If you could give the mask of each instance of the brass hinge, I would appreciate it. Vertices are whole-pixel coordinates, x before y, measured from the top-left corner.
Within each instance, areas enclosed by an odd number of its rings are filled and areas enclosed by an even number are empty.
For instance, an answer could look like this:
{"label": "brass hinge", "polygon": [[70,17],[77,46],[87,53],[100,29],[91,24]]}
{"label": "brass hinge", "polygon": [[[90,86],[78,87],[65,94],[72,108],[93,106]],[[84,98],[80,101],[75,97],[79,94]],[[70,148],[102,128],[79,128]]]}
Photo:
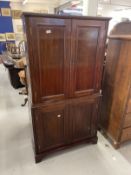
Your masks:
{"label": "brass hinge", "polygon": [[99,92],[100,94],[101,96],[102,94],[102,90],[101,88]]}

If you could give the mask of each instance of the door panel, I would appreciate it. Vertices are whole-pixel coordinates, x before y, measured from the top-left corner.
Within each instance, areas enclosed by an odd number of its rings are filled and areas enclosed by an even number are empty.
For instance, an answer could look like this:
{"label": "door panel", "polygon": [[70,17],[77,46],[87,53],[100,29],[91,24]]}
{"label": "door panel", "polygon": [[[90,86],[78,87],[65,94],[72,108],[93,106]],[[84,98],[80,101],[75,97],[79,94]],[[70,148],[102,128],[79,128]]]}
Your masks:
{"label": "door panel", "polygon": [[58,20],[54,18],[32,18],[31,22],[33,27],[30,30],[30,35],[34,35],[32,38],[32,45],[33,55],[30,61],[30,62],[35,65],[33,66],[33,70],[31,70],[32,76],[35,80],[34,79],[32,83],[36,82],[37,84],[38,85],[32,84],[32,85],[33,90],[31,91],[35,92],[35,96],[33,98],[35,102],[45,102],[48,100],[58,100],[66,98],[66,97],[68,93],[68,88],[67,84],[69,73],[68,75],[68,71],[70,56],[70,38],[71,24],[71,20],[61,19]]}
{"label": "door panel", "polygon": [[[78,27],[77,34],[77,40],[78,38],[77,46],[76,46],[79,51],[77,54],[77,59],[76,76],[76,91],[80,91],[90,89],[92,89],[94,81],[95,68],[96,56],[97,48],[97,44],[99,32],[99,28],[95,27]],[[84,77],[82,76],[85,75]],[[88,39],[88,43],[87,41]]]}
{"label": "door panel", "polygon": [[44,151],[58,147],[64,144],[65,142],[65,137],[66,133],[65,128],[66,121],[65,120],[65,111],[64,107],[55,107],[55,105],[52,109],[52,106],[50,109],[50,106],[47,110],[42,108],[38,109],[35,110],[34,124],[36,132],[37,139],[36,137],[37,143],[37,148],[39,153],[43,151]]}
{"label": "door panel", "polygon": [[80,96],[92,94],[99,91],[100,87],[100,83],[102,70],[102,66],[104,55],[104,49],[106,31],[105,28],[105,22],[101,21],[94,21],[90,20],[86,21],[82,20],[73,20],[72,25],[72,34],[73,32],[72,43],[73,48],[72,51],[72,63],[71,68],[72,70],[71,81],[70,81],[72,89],[72,94],[70,95],[74,97],[76,96]]}
{"label": "door panel", "polygon": [[[45,89],[41,89],[41,96],[44,97],[52,96],[53,95],[64,94],[64,40],[63,42],[64,34],[64,27],[48,26],[39,26],[37,30],[39,37],[38,43],[39,47],[37,48],[39,49],[38,51],[41,56],[40,65],[41,66],[40,70],[40,86],[43,86],[44,88]],[[50,32],[52,33],[47,33]]]}
{"label": "door panel", "polygon": [[70,118],[72,122],[72,141],[78,141],[92,137],[96,135],[97,127],[97,113],[96,113],[98,109],[98,104],[96,100],[93,100],[84,102],[77,103],[73,103],[75,104],[70,105],[69,112],[70,110]]}

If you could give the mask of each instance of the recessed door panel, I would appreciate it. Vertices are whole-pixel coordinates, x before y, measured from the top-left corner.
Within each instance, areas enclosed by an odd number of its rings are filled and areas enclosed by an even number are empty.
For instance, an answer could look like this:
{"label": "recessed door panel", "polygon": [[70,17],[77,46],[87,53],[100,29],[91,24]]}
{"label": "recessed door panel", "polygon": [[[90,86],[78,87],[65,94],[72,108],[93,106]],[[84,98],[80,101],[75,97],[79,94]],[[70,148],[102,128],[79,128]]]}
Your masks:
{"label": "recessed door panel", "polygon": [[35,110],[34,121],[34,127],[36,131],[37,139],[36,137],[37,142],[37,146],[38,152],[41,152],[58,147],[64,144],[65,142],[65,111],[64,107],[51,107],[46,110],[41,108],[42,109],[37,109]]}
{"label": "recessed door panel", "polygon": [[73,72],[71,81],[72,85],[72,96],[77,96],[88,95],[93,93],[99,90],[100,86],[100,79],[102,68],[102,63],[104,56],[104,51],[103,47],[105,43],[105,32],[104,27],[105,29],[105,23],[101,21],[88,21],[80,20],[82,21],[77,20],[73,20],[73,25],[72,23],[73,29],[73,36],[72,41],[73,45],[72,58],[72,62]]}
{"label": "recessed door panel", "polygon": [[63,27],[49,26],[51,27],[45,26],[39,26],[37,30],[39,36],[37,37],[39,38],[38,42],[39,48],[38,46],[38,51],[41,57],[40,60],[40,87],[44,87],[45,88],[39,90],[41,90],[41,95],[42,97],[46,97],[56,95],[63,94],[64,96],[64,38],[65,28]]}
{"label": "recessed door panel", "polygon": [[33,35],[32,39],[33,47],[32,45],[33,53],[33,57],[30,61],[32,65],[34,63],[35,68],[32,73],[36,81],[37,85],[36,86],[33,79],[33,90],[35,95],[34,99],[36,102],[40,102],[44,101],[62,99],[66,98],[66,97],[68,93],[68,88],[67,84],[69,73],[68,69],[69,65],[70,55],[70,36],[71,24],[71,20],[66,20],[62,19],[58,20],[50,18],[37,18],[33,18],[31,21],[33,27],[32,28],[30,34]]}
{"label": "recessed door panel", "polygon": [[92,136],[92,137],[95,136],[97,129],[96,120],[97,122],[97,115],[96,111],[98,107],[98,105],[96,101],[95,100],[91,100],[91,101],[76,103],[72,104],[69,109],[70,113],[70,118],[72,122],[72,141],[77,141],[81,140],[86,139]]}
{"label": "recessed door panel", "polygon": [[76,74],[76,78],[77,76],[76,83],[76,91],[86,90],[88,89],[92,89],[94,81],[95,68],[96,56],[97,46],[97,42],[99,34],[99,28],[91,27],[79,27],[77,31],[77,38],[78,40],[77,44],[77,48],[79,51],[77,54],[76,63],[77,61]]}

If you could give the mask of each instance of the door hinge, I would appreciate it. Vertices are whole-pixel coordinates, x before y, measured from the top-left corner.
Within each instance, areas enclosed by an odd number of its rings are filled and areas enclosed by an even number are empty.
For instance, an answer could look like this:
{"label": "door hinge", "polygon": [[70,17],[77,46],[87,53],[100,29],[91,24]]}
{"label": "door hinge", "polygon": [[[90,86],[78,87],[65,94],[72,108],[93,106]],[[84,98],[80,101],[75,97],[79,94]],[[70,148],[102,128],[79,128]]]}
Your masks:
{"label": "door hinge", "polygon": [[102,90],[101,88],[99,92],[100,94],[101,96],[102,94]]}

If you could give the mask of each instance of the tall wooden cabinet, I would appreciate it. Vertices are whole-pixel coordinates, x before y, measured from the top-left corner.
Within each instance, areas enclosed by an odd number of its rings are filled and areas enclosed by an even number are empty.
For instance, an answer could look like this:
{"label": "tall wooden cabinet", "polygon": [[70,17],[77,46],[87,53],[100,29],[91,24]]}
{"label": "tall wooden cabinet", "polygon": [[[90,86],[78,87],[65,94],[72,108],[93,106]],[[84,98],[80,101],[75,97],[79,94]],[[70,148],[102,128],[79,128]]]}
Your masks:
{"label": "tall wooden cabinet", "polygon": [[70,16],[44,15],[25,13],[24,16],[25,29],[27,38],[28,54],[27,60],[28,64],[28,80],[30,105],[32,116],[33,129],[35,146],[35,154],[36,162],[39,162],[45,155],[54,150],[65,148],[78,143],[92,141],[90,142],[97,143],[97,121],[100,92],[104,52],[105,50],[105,44],[109,18],[80,17]]}
{"label": "tall wooden cabinet", "polygon": [[120,144],[128,140],[131,140],[131,22],[124,22],[117,24],[112,31],[109,37],[108,47],[107,51],[107,55],[103,84],[102,110],[100,120],[100,126],[106,135],[109,137],[113,144],[115,148],[119,148]]}

